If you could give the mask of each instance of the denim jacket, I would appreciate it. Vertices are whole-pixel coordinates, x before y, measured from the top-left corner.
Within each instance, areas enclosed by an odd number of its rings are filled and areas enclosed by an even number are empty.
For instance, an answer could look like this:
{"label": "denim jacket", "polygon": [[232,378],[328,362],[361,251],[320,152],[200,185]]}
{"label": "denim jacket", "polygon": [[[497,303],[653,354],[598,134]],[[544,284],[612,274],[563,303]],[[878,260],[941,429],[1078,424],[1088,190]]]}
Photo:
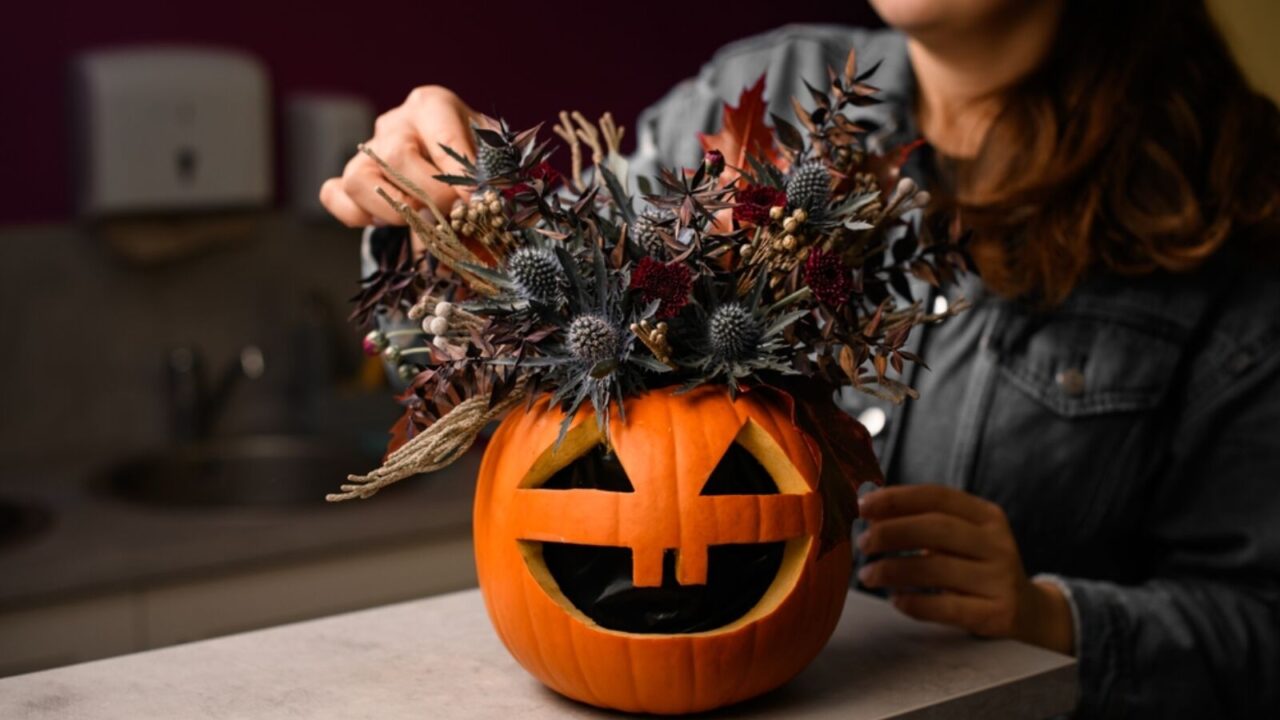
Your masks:
{"label": "denim jacket", "polygon": [[[1081,692],[1077,714],[1084,717],[1280,717],[1280,278],[1225,251],[1195,273],[1126,278],[1099,275],[1083,283],[1064,304],[1047,313],[979,292],[972,309],[952,322],[970,323],[978,340],[961,362],[933,367],[933,382],[965,383],[961,400],[948,407],[919,403],[949,422],[951,448],[937,461],[936,479],[1000,503],[1010,519],[1028,574],[1050,574],[1068,594],[1074,617]],[[632,172],[650,175],[658,165],[694,166],[701,158],[696,132],[717,129],[722,105],[762,73],[767,73],[766,96],[772,112],[791,117],[788,100],[806,80],[821,86],[827,65],[840,67],[850,47],[858,46],[861,67],[883,62],[872,79],[887,102],[865,110],[885,138],[908,130],[913,78],[900,34],[829,26],[789,26],[721,49],[697,76],[680,84],[641,116]],[[895,481],[895,459],[912,452],[912,412],[848,394],[845,408],[862,417],[873,406],[888,419],[875,441],[888,478]]]}

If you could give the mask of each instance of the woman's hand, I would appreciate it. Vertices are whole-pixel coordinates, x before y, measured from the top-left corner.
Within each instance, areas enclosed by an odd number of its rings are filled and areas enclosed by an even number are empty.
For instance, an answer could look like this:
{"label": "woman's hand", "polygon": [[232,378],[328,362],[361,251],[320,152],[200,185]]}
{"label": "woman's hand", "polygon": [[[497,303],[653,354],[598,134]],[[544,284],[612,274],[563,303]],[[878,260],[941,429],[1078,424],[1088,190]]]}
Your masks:
{"label": "woman's hand", "polygon": [[[373,137],[365,144],[392,167],[422,188],[442,212],[448,213],[455,199],[468,197],[465,190],[435,180],[434,176],[440,174],[461,174],[463,170],[459,163],[441,150],[441,144],[474,159],[471,124],[474,113],[456,94],[440,86],[423,86],[413,90],[403,104],[377,117]],[[384,177],[376,163],[363,153],[357,152],[347,164],[341,177],[328,179],[321,187],[320,200],[328,211],[347,226],[356,227],[376,223],[403,224],[403,220],[375,190],[378,186],[393,197],[415,207],[419,204],[406,196]]]}
{"label": "woman's hand", "polygon": [[861,515],[870,525],[857,539],[859,549],[873,560],[862,567],[858,578],[867,587],[889,589],[894,607],[910,617],[956,626],[981,636],[1013,638],[1070,655],[1073,650],[1073,623],[1068,602],[1054,583],[1029,581],[1024,572],[1018,548],[1002,509],[995,504],[956,489],[930,485],[888,487],[865,496],[859,502]]}

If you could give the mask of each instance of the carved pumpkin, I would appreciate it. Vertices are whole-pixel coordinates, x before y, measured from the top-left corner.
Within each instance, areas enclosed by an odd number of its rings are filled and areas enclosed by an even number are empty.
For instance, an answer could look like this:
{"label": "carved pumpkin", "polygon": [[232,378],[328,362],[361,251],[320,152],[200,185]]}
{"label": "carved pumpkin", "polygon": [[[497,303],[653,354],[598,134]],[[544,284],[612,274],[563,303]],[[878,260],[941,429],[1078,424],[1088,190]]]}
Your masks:
{"label": "carved pumpkin", "polygon": [[538,679],[563,695],[592,704],[631,712],[680,713],[700,711],[744,700],[783,684],[808,664],[825,645],[841,614],[851,569],[851,551],[847,538],[822,553],[818,534],[823,515],[818,485],[820,457],[811,440],[793,423],[788,410],[765,393],[746,393],[732,400],[724,389],[707,387],[679,395],[666,388],[627,399],[625,422],[614,412],[607,446],[590,410],[580,412],[559,447],[555,446],[563,415],[541,399],[530,411],[513,411],[494,434],[479,473],[474,516],[475,549],[480,584],[493,625],[513,656]]}

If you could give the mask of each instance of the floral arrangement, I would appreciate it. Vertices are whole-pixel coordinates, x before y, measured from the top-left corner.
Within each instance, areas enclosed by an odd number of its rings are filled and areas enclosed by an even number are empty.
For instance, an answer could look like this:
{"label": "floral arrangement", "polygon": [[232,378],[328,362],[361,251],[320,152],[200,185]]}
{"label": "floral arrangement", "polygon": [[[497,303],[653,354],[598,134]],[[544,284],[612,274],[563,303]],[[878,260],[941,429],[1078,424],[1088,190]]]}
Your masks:
{"label": "floral arrangement", "polygon": [[[466,172],[437,179],[473,190],[469,201],[437,209],[420,189],[367,150],[395,185],[426,208],[434,222],[383,192],[427,249],[417,258],[407,240],[385,250],[356,298],[356,320],[384,317],[384,327],[367,334],[365,350],[383,355],[408,385],[385,465],[366,476],[352,476],[330,500],[367,497],[391,482],[446,465],[463,454],[486,423],[545,393],[571,417],[587,402],[605,429],[613,412],[625,420],[623,398],[654,387],[720,384],[733,393],[762,388],[820,400],[845,385],[896,401],[914,393],[891,374],[920,359],[902,348],[912,327],[956,313],[962,304],[932,315],[912,296],[908,275],[940,286],[971,265],[961,242],[933,222],[910,222],[907,214],[928,204],[928,194],[898,172],[912,146],[876,151],[847,111],[878,102],[852,52],[842,71],[831,70],[826,91],[808,87],[811,104],[792,99],[799,127],[775,115],[766,123],[763,78],[726,109],[721,132],[701,137],[705,155],[696,167],[629,182],[626,161],[618,150],[623,133],[607,114],[595,125],[579,114],[562,113],[554,132],[570,147],[572,172],[564,177],[550,166],[551,142],[539,140],[539,127],[515,133],[502,122],[485,119],[474,127],[475,159],[445,147]],[[385,321],[408,320],[389,330]]]}

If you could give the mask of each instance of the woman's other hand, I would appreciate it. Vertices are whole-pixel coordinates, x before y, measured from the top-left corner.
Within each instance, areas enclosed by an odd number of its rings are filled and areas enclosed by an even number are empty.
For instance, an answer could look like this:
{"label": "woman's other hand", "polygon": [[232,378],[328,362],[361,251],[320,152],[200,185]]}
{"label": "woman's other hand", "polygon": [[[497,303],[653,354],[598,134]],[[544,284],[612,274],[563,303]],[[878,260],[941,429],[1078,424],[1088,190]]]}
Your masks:
{"label": "woman's other hand", "polygon": [[[456,94],[440,86],[423,86],[412,90],[403,104],[377,117],[373,137],[365,144],[391,166],[425,191],[439,209],[447,214],[455,199],[468,197],[466,191],[433,179],[437,174],[461,174],[463,170],[460,164],[441,149],[443,144],[465,156],[474,158],[471,125],[474,113]],[[373,159],[357,151],[347,164],[341,177],[328,179],[320,189],[320,201],[331,214],[346,225],[356,227],[378,223],[403,224],[403,220],[374,189],[380,187],[393,197],[415,207],[419,204],[406,196],[385,177]]]}
{"label": "woman's other hand", "polygon": [[859,571],[859,579],[866,587],[888,589],[895,608],[913,618],[955,626],[981,636],[1013,638],[1070,655],[1073,650],[1073,624],[1069,604],[1055,583],[1027,579],[1016,543],[1004,513],[998,505],[959,490],[941,486],[915,485],[884,488],[860,498],[860,512],[870,525],[857,539],[858,548],[871,560]]}

